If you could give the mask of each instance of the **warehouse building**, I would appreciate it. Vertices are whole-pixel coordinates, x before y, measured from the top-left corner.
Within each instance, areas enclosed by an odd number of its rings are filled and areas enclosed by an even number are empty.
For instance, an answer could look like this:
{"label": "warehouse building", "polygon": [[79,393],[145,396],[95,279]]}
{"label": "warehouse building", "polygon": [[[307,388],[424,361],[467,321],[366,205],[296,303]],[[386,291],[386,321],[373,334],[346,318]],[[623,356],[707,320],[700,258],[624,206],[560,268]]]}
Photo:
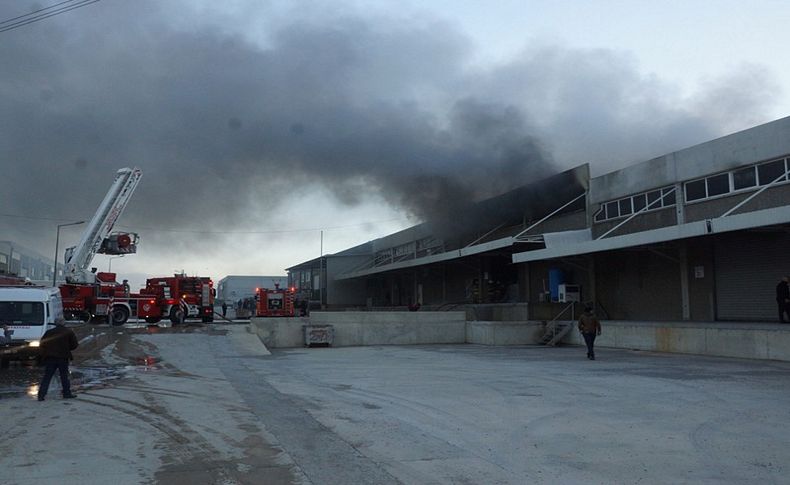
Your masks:
{"label": "warehouse building", "polygon": [[217,292],[215,300],[219,302],[226,301],[229,305],[241,299],[255,297],[256,288],[274,288],[275,284],[285,287],[287,280],[287,276],[268,276],[246,275],[229,275],[218,281],[216,288]]}
{"label": "warehouse building", "polygon": [[530,300],[543,290],[537,281],[556,271],[563,278],[581,286],[581,299],[594,302],[604,317],[618,320],[713,321],[752,321],[773,322],[778,320],[775,287],[781,277],[790,273],[790,159],[790,117],[776,121],[660,157],[591,179],[587,196],[587,228],[572,233],[535,234],[535,239],[543,241],[535,249],[514,254],[513,263],[527,266]]}
{"label": "warehouse building", "polygon": [[[0,275],[5,274],[14,275],[29,279],[34,282],[51,285],[53,275],[54,261],[39,254],[13,241],[6,240],[0,242]],[[59,275],[62,279],[63,271],[62,265],[58,264]]]}
{"label": "warehouse building", "polygon": [[592,178],[588,166],[583,165],[456,211],[451,221],[430,221],[344,251],[288,268],[290,281],[308,289],[329,308],[433,308],[473,307],[478,319],[553,320],[574,300],[593,304],[603,317],[611,320],[772,322],[778,320],[774,289],[779,279],[790,271],[790,118],[785,118]]}

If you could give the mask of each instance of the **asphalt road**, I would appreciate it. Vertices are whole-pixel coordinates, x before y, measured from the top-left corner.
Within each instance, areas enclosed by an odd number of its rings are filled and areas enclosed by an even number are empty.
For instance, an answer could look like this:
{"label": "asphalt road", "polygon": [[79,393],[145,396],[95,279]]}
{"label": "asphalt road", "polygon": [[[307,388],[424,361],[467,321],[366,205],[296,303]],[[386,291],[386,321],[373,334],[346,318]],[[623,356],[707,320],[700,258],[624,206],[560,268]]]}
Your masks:
{"label": "asphalt road", "polygon": [[790,464],[790,364],[599,349],[597,361],[588,361],[582,348],[439,346],[290,349],[270,353],[241,325],[194,325],[181,328],[77,328],[83,343],[72,368],[79,398],[62,401],[54,384],[47,402],[34,401],[39,369],[18,365],[0,373],[0,483],[21,484],[223,484],[511,483],[786,483]]}

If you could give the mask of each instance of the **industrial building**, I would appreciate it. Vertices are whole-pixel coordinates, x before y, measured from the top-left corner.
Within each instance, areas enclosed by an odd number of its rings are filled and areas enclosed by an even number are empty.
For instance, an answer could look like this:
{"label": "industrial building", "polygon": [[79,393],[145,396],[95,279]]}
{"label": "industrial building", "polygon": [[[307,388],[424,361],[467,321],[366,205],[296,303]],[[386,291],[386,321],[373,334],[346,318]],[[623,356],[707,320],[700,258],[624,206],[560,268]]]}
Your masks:
{"label": "industrial building", "polygon": [[329,309],[404,309],[417,304],[429,309],[473,308],[479,320],[553,320],[573,300],[593,304],[600,315],[609,320],[696,322],[728,321],[747,322],[773,322],[778,321],[774,290],[779,279],[790,272],[790,118],[784,118],[592,178],[587,164],[532,183],[504,194],[454,210],[452,220],[427,222],[361,245],[288,268],[289,282]]}
{"label": "industrial building", "polygon": [[[0,242],[0,275],[5,274],[14,275],[29,279],[34,282],[38,282],[51,284],[53,276],[53,267],[54,261],[39,254],[13,241],[6,240]],[[62,277],[63,271],[62,265],[58,264],[59,277]]]}
{"label": "industrial building", "polygon": [[216,288],[217,291],[215,300],[219,302],[225,301],[230,304],[246,298],[254,297],[256,292],[256,288],[274,288],[275,284],[285,287],[287,280],[287,276],[267,276],[245,275],[229,275],[218,281]]}

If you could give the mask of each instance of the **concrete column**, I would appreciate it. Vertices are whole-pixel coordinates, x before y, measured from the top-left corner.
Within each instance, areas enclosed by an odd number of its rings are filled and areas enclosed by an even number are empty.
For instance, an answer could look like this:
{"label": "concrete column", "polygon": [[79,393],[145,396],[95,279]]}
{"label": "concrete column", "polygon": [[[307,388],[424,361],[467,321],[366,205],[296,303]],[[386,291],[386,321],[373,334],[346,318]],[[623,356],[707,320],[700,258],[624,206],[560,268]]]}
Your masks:
{"label": "concrete column", "polygon": [[681,293],[682,315],[682,320],[690,320],[690,308],[689,285],[689,274],[687,250],[687,245],[685,240],[681,240],[679,243],[679,266],[681,282]]}
{"label": "concrete column", "polygon": [[589,284],[588,295],[589,298],[594,304],[597,303],[596,285],[595,262],[595,254],[588,255],[588,280]]}
{"label": "concrete column", "polygon": [[520,270],[521,274],[520,281],[523,284],[523,288],[521,288],[521,301],[529,302],[530,300],[531,289],[530,272],[530,263],[521,263],[521,267]]}
{"label": "concrete column", "polygon": [[676,210],[676,216],[677,224],[681,224],[685,223],[685,210],[683,188],[683,184],[678,182],[675,186]]}
{"label": "concrete column", "polygon": [[447,302],[447,264],[442,264],[442,302],[445,303]]}

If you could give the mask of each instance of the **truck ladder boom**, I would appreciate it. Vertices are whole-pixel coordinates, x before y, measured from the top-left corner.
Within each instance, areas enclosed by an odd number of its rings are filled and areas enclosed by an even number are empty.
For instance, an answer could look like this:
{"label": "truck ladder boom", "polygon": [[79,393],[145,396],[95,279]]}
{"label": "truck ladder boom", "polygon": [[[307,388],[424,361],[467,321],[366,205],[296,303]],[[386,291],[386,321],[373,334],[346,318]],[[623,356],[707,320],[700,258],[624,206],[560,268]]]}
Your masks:
{"label": "truck ladder boom", "polygon": [[129,201],[142,176],[142,172],[138,167],[133,168],[123,168],[118,171],[113,183],[83,234],[79,243],[74,247],[66,250],[66,281],[70,283],[90,283],[95,282],[95,277],[88,269],[95,255],[99,250],[105,238],[109,236],[117,220],[122,213]]}

